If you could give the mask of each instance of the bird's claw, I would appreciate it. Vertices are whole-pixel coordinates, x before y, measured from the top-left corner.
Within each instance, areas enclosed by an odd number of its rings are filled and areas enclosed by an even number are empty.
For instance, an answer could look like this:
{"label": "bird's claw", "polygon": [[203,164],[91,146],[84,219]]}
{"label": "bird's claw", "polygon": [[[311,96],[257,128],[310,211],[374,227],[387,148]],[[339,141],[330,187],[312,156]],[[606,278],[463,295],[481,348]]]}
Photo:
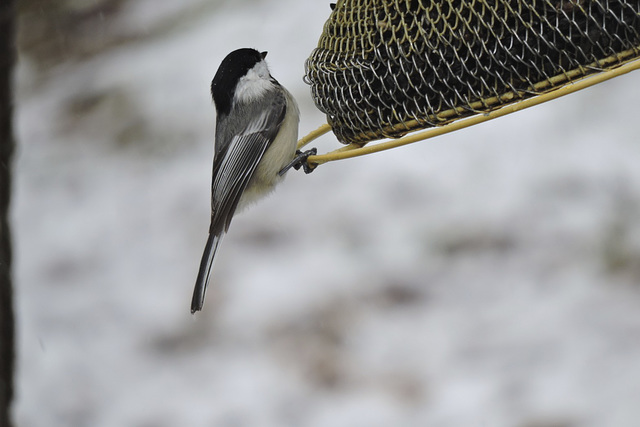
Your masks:
{"label": "bird's claw", "polygon": [[304,152],[297,150],[296,153],[296,157],[277,174],[282,177],[289,169],[294,168],[295,170],[299,170],[302,167],[305,173],[308,174],[312,172],[318,165],[312,165],[308,163],[308,157],[317,154],[317,148],[313,148]]}

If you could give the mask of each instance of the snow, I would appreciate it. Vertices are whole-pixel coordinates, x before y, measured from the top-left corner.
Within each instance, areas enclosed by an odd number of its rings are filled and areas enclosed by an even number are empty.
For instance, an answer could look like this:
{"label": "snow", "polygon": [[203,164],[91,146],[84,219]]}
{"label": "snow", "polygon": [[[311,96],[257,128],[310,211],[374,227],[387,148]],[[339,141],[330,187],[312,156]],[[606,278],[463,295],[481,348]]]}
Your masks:
{"label": "snow", "polygon": [[[69,57],[43,72],[24,54],[17,71],[17,149],[13,214],[18,327],[18,394],[14,413],[18,426],[307,426],[311,427],[442,426],[520,427],[543,426],[636,426],[640,411],[640,177],[637,120],[640,85],[635,72],[559,100],[436,139],[374,155],[322,165],[311,176],[292,172],[274,195],[235,218],[220,252],[203,312],[191,317],[188,308],[208,225],[214,111],[207,88],[220,61],[231,49],[250,46],[269,51],[270,71],[299,99],[302,136],[324,122],[302,80],[304,61],[314,47],[329,10],[328,3],[305,0],[214,2],[191,0],[187,2],[127,2],[113,24],[113,31],[143,30],[138,38],[83,58]],[[338,145],[329,134],[316,143],[322,153]]]}

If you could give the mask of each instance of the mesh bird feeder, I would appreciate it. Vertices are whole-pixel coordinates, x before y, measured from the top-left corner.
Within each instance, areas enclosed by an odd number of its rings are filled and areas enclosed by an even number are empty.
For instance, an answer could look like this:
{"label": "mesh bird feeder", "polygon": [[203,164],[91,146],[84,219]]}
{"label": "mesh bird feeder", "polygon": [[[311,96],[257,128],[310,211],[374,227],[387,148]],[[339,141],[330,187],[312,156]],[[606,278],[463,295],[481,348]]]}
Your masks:
{"label": "mesh bird feeder", "polygon": [[328,122],[337,138],[343,143],[362,145],[381,138],[397,138],[411,131],[441,125],[476,114],[489,112],[506,105],[542,94],[584,77],[640,58],[640,0],[348,0],[339,0],[326,23],[318,44],[306,62],[306,80],[311,86],[313,98],[318,108],[327,115]]}

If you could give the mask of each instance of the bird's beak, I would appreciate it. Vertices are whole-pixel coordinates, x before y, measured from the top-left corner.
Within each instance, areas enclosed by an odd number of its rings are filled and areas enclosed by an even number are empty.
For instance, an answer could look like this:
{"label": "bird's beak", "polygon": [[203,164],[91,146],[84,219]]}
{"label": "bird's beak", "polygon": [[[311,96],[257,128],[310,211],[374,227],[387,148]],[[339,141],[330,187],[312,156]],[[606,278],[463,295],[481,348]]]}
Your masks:
{"label": "bird's beak", "polygon": [[263,51],[265,52],[261,52],[261,55],[263,59],[265,59],[268,53],[267,51]]}

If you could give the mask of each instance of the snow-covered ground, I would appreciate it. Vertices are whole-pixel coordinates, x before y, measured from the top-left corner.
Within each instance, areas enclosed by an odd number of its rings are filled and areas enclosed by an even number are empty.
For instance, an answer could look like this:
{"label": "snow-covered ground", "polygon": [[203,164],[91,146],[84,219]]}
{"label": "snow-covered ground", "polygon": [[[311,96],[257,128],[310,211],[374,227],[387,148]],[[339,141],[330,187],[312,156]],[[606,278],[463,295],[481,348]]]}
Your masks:
{"label": "snow-covered ground", "polygon": [[[426,142],[375,155],[322,165],[314,174],[292,173],[274,195],[235,219],[222,247],[203,313],[189,314],[190,298],[208,226],[214,110],[207,90],[221,59],[234,48],[251,46],[268,51],[272,74],[298,97],[302,114],[301,135],[324,122],[302,80],[304,61],[315,45],[330,8],[317,0],[248,1],[127,1],[106,16],[99,15],[70,45],[83,45],[85,50],[43,65],[23,54],[17,72],[17,151],[13,218],[16,252],[15,274],[19,338],[16,415],[17,427],[210,426],[393,427],[632,427],[640,425],[640,138],[638,130],[640,75],[635,72],[557,101]],[[324,152],[339,145],[330,135],[315,144]],[[92,53],[92,41],[102,48]]]}

